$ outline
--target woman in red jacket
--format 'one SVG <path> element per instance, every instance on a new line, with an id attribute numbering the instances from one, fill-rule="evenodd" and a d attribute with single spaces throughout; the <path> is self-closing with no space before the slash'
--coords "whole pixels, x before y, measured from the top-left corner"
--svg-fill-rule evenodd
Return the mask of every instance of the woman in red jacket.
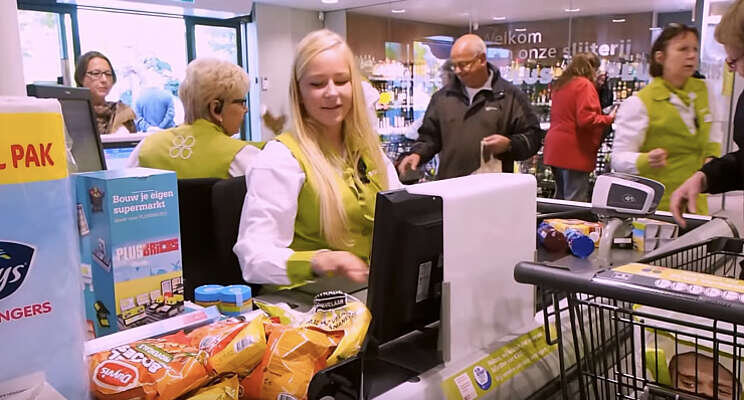
<path id="1" fill-rule="evenodd" d="M 612 124 L 615 114 L 603 115 L 594 81 L 599 64 L 599 58 L 594 53 L 580 53 L 575 55 L 572 61 L 562 75 L 553 85 L 551 116 L 551 125 L 544 142 L 544 163 L 551 166 L 556 182 L 556 199 L 587 201 L 589 197 L 589 175 L 595 166 L 596 157 L 601 141 L 601 136 L 605 127 Z"/>

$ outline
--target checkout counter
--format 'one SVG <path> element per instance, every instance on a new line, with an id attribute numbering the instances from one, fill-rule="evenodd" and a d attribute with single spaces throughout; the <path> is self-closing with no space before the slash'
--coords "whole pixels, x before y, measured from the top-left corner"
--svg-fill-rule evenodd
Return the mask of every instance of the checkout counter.
<path id="1" fill-rule="evenodd" d="M 441 217 L 438 224 L 419 220 L 413 225 L 439 229 L 441 233 L 441 246 L 431 239 L 418 247 L 432 247 L 435 254 L 440 254 L 443 271 L 438 288 L 422 296 L 422 279 L 431 279 L 430 288 L 436 287 L 434 273 L 421 273 L 424 263 L 414 264 L 418 285 L 413 302 L 398 293 L 395 281 L 403 281 L 413 258 L 403 255 L 400 248 L 388 247 L 388 243 L 402 240 L 411 248 L 410 238 L 385 232 L 385 246 L 373 245 L 372 266 L 369 287 L 351 284 L 339 278 L 319 281 L 293 290 L 261 294 L 255 298 L 270 303 L 282 302 L 299 311 L 309 310 L 317 293 L 330 289 L 342 290 L 367 304 L 373 316 L 373 323 L 360 353 L 316 374 L 309 385 L 308 398 L 325 400 L 380 399 L 547 399 L 560 394 L 561 386 L 559 375 L 562 369 L 555 345 L 548 345 L 545 339 L 544 320 L 535 287 L 517 283 L 513 277 L 514 266 L 521 261 L 534 261 L 557 265 L 573 270 L 599 269 L 606 266 L 596 251 L 585 259 L 563 254 L 557 255 L 535 248 L 535 227 L 541 220 L 551 218 L 574 218 L 593 222 L 598 220 L 590 204 L 536 198 L 534 177 L 530 175 L 505 174 L 495 177 L 491 175 L 476 175 L 453 180 L 432 182 L 408 187 L 404 192 L 420 201 L 439 199 Z M 438 317 L 392 340 L 381 340 L 380 322 L 399 324 L 408 307 L 417 305 L 426 297 L 437 300 Z M 709 226 L 716 226 L 718 236 L 739 236 L 725 221 L 711 224 L 712 217 L 688 215 L 685 233 Z M 631 249 L 612 249 L 609 254 L 610 264 L 620 265 L 639 260 L 648 255 Z M 400 222 L 406 218 L 383 218 L 381 213 L 374 232 L 388 221 Z M 657 212 L 651 217 L 673 223 L 670 212 Z M 392 255 L 382 268 L 379 261 L 386 257 L 384 253 L 376 254 L 382 248 Z M 381 294 L 389 298 L 385 309 L 377 306 Z M 387 279 L 378 275 L 386 270 Z M 400 307 L 391 310 L 390 304 Z M 399 199 L 405 205 L 408 199 Z"/>
<path id="2" fill-rule="evenodd" d="M 413 334 L 382 346 L 371 343 L 356 357 L 317 374 L 310 386 L 309 399 L 356 399 L 365 398 L 388 399 L 455 399 L 478 398 L 510 399 L 519 398 L 538 399 L 559 398 L 561 390 L 559 362 L 555 345 L 549 346 L 545 341 L 541 309 L 535 288 L 530 286 L 528 290 L 535 300 L 534 319 L 520 330 L 511 331 L 487 347 L 474 346 L 468 354 L 459 360 L 448 360 L 442 353 L 441 325 L 435 325 L 432 331 Z M 591 204 L 548 199 L 537 199 L 536 224 L 547 218 L 574 218 L 596 223 L 598 218 L 592 211 Z M 601 261 L 597 251 L 584 260 L 565 254 L 551 254 L 540 247 L 533 256 L 537 262 L 558 265 L 573 270 L 596 270 L 607 266 Z M 739 237 L 736 229 L 726 221 L 705 216 L 686 215 L 687 228 L 680 231 L 680 245 L 685 243 L 684 235 L 699 228 L 714 227 L 713 235 Z M 613 248 L 610 252 L 610 264 L 621 265 L 637 261 L 649 255 L 632 249 Z M 312 294 L 296 291 L 282 300 L 293 302 L 300 307 L 311 304 Z M 651 218 L 674 223 L 669 212 L 654 212 Z M 366 300 L 367 288 L 352 292 L 355 297 Z M 495 376 L 486 372 L 490 367 L 504 372 L 504 376 Z M 477 310 L 471 308 L 461 312 L 469 313 L 468 318 L 477 318 Z M 503 272 L 511 279 L 511 270 Z M 267 298 L 273 302 L 280 298 Z M 510 313 L 500 313 L 502 318 Z"/>

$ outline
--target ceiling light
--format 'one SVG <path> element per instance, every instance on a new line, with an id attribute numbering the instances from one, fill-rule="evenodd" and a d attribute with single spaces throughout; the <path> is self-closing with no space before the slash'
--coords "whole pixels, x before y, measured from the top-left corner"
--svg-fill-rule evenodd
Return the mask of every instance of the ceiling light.
<path id="1" fill-rule="evenodd" d="M 626 21 L 626 19 L 624 18 L 621 18 L 617 19 L 612 19 L 612 22 L 615 23 L 625 23 Z"/>
<path id="2" fill-rule="evenodd" d="M 407 11 L 404 9 L 392 9 L 391 12 L 397 14 L 405 13 Z"/>
<path id="3" fill-rule="evenodd" d="M 580 8 L 567 8 L 563 11 L 570 13 L 575 13 L 580 11 Z"/>
<path id="4" fill-rule="evenodd" d="M 514 31 L 517 32 L 524 32 L 528 29 L 524 28 L 515 28 Z"/>
<path id="5" fill-rule="evenodd" d="M 334 4 L 338 3 L 338 0 L 321 0 L 322 3 L 327 4 Z"/>
<path id="6" fill-rule="evenodd" d="M 497 16 L 491 18 L 493 19 L 491 20 L 500 21 L 506 20 L 506 17 L 504 16 L 500 16 L 496 17 Z"/>

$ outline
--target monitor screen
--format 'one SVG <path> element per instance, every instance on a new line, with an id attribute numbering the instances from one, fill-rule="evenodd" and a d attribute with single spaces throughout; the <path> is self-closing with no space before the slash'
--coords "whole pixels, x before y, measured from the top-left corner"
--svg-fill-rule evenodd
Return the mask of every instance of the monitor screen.
<path id="1" fill-rule="evenodd" d="M 101 142 L 95 124 L 95 120 L 90 103 L 90 94 L 89 89 L 50 85 L 29 84 L 27 88 L 28 96 L 43 98 L 56 98 L 60 101 L 63 117 L 68 134 L 72 142 L 72 153 L 78 172 L 96 171 L 106 169 Z"/>
<path id="2" fill-rule="evenodd" d="M 121 169 L 126 168 L 128 159 L 136 146 L 130 146 L 128 147 L 116 147 L 112 148 L 104 147 L 104 153 L 106 164 L 108 170 Z"/>
<path id="3" fill-rule="evenodd" d="M 442 198 L 437 196 L 412 194 L 403 189 L 378 193 L 377 197 L 371 257 L 367 304 L 372 314 L 371 334 L 379 344 L 384 344 L 413 331 L 420 330 L 440 320 L 443 268 Z"/>

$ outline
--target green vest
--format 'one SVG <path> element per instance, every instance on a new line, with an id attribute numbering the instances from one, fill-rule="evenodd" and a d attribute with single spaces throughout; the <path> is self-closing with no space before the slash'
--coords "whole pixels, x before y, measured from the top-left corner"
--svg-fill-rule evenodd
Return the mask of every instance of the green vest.
<path id="1" fill-rule="evenodd" d="M 215 124 L 204 119 L 198 119 L 192 125 L 184 124 L 174 128 L 152 134 L 145 139 L 140 149 L 139 156 L 139 166 L 175 171 L 179 179 L 190 178 L 229 178 L 229 169 L 232 162 L 237 153 L 250 143 L 229 137 Z"/>
<path id="2" fill-rule="evenodd" d="M 363 158 L 364 163 L 368 166 L 366 176 L 370 182 L 357 187 L 352 176 L 357 172 L 356 166 L 346 166 L 342 174 L 337 177 L 337 189 L 341 191 L 342 201 L 347 213 L 349 224 L 349 238 L 354 245 L 342 248 L 335 248 L 326 242 L 321 231 L 319 197 L 313 186 L 315 178 L 309 163 L 302 152 L 297 142 L 291 134 L 285 133 L 275 138 L 287 147 L 298 162 L 305 175 L 305 181 L 298 196 L 298 210 L 295 219 L 294 237 L 289 247 L 294 251 L 287 262 L 287 273 L 293 287 L 315 278 L 309 264 L 318 249 L 343 250 L 348 251 L 368 262 L 370 256 L 376 198 L 377 192 L 388 186 L 379 180 L 380 176 L 370 160 Z"/>
<path id="3" fill-rule="evenodd" d="M 649 123 L 636 165 L 640 175 L 659 181 L 665 185 L 665 191 L 658 208 L 660 210 L 669 210 L 670 195 L 688 178 L 701 168 L 706 158 L 720 156 L 720 144 L 710 141 L 710 134 L 712 115 L 709 106 L 707 86 L 704 81 L 693 78 L 688 79 L 681 91 L 689 94 L 690 101 L 694 104 L 697 132 L 690 132 L 677 109 L 670 101 L 671 90 L 662 78 L 656 77 L 644 88 L 637 93 L 647 110 Z M 664 148 L 668 154 L 666 166 L 661 168 L 650 168 L 647 153 L 656 148 Z M 701 195 L 697 201 L 697 213 L 707 214 L 707 198 Z"/>

